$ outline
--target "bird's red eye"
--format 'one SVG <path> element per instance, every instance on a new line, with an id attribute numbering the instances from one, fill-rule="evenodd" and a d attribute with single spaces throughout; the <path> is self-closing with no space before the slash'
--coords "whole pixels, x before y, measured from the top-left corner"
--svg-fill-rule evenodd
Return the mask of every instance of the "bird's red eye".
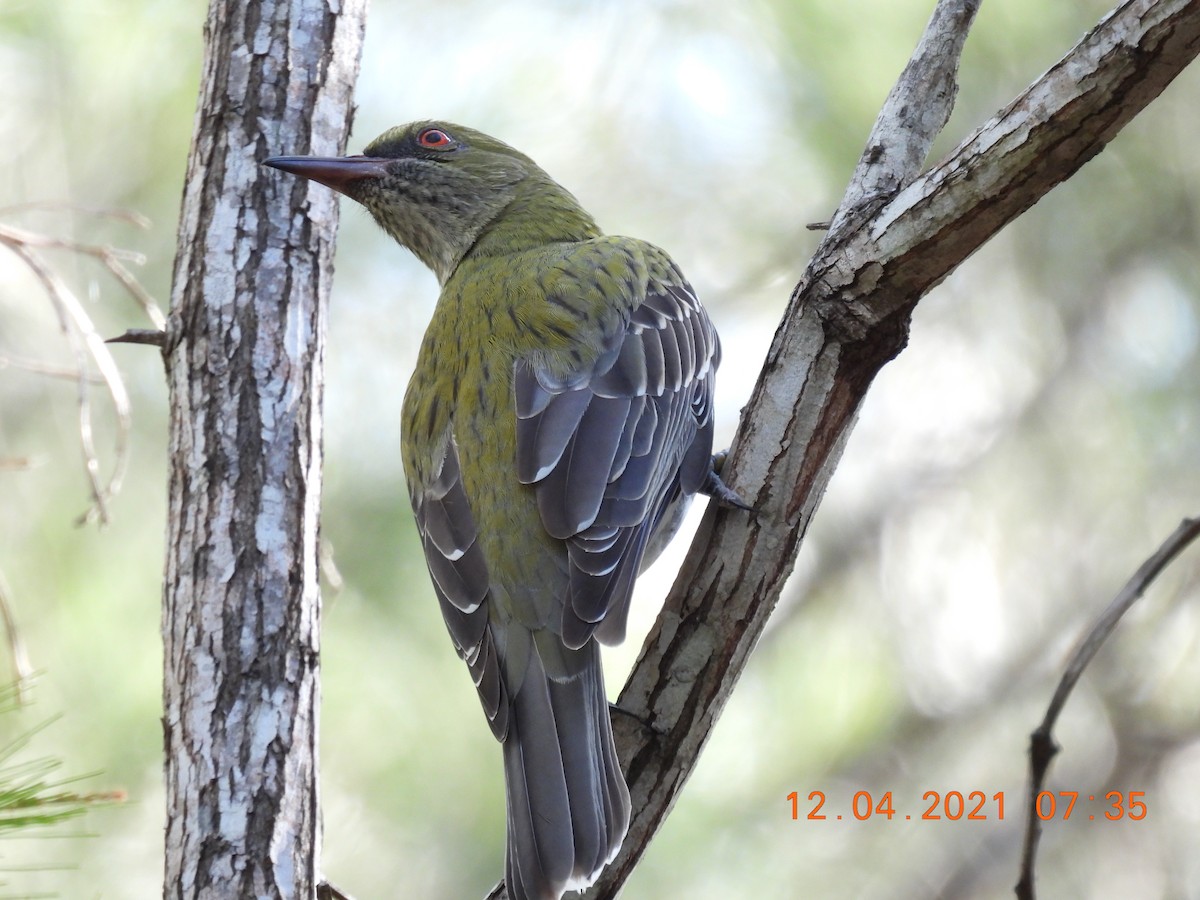
<path id="1" fill-rule="evenodd" d="M 435 128 L 429 128 L 422 131 L 418 136 L 417 141 L 420 146 L 427 149 L 447 149 L 453 146 L 455 142 L 445 131 Z"/>

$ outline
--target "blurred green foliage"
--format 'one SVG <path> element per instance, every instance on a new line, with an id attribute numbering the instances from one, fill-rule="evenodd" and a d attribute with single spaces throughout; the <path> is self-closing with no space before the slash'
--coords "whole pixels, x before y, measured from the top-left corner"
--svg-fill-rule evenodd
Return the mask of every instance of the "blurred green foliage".
<path id="1" fill-rule="evenodd" d="M 1004 898 L 1015 881 L 1026 744 L 1075 636 L 1181 517 L 1200 508 L 1200 228 L 1200 71 L 1193 66 L 1101 155 L 967 262 L 918 308 L 909 348 L 881 374 L 806 542 L 793 582 L 672 817 L 627 889 L 628 897 Z M 788 295 L 818 239 L 803 224 L 829 218 L 878 108 L 924 27 L 930 0 L 521 2 L 376 2 L 370 17 L 352 151 L 391 124 L 432 115 L 481 127 L 528 152 L 571 188 L 608 230 L 658 241 L 680 262 L 710 307 L 726 344 L 720 440 L 728 440 Z M 480 897 L 499 873 L 504 825 L 499 759 L 467 677 L 446 639 L 414 538 L 397 452 L 400 396 L 437 289 L 431 276 L 345 204 L 328 341 L 324 530 L 345 585 L 326 595 L 322 761 L 326 873 L 359 897 Z M 73 527 L 88 498 L 78 446 L 74 383 L 10 365 L 24 358 L 64 367 L 72 361 L 49 306 L 15 258 L 0 253 L 0 460 L 29 460 L 33 467 L 0 467 L 0 558 L 35 667 L 45 673 L 24 726 L 62 712 L 41 742 L 73 771 L 101 770 L 104 786 L 126 789 L 130 802 L 88 817 L 95 839 L 5 844 L 0 864 L 69 865 L 70 870 L 21 873 L 21 889 L 94 899 L 159 896 L 162 821 L 159 605 L 165 514 L 165 385 L 152 349 L 117 348 L 134 407 L 133 467 L 106 529 Z M 204 4 L 147 0 L 11 0 L 0 9 L 0 208 L 35 201 L 139 210 L 155 223 L 145 232 L 66 208 L 4 213 L 7 223 L 143 252 L 142 282 L 165 304 L 198 77 Z M 1046 897 L 1200 897 L 1200 611 L 1195 550 L 1165 575 L 1096 660 L 1061 722 L 1053 790 L 1146 790 L 1148 820 L 1049 822 L 1039 874 Z M 935 152 L 946 152 L 1056 60 L 1109 9 L 1103 1 L 985 3 L 964 55 L 958 108 Z M 852 820 L 853 794 L 892 792 L 901 813 L 920 813 L 925 790 L 1006 792 L 1004 822 Z M 107 335 L 148 323 L 95 261 L 60 252 L 49 256 Z M 672 574 L 665 560 L 644 579 L 629 642 L 606 658 L 615 693 Z M 787 793 L 817 790 L 846 821 L 791 822 Z M 112 464 L 113 426 L 95 390 L 102 469 Z"/>

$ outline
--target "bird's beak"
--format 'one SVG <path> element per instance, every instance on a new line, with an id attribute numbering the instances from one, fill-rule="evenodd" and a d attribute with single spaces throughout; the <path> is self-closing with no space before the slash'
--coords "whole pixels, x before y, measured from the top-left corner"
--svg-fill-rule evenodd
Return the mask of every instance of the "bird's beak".
<path id="1" fill-rule="evenodd" d="M 335 157 L 295 156 L 278 156 L 263 160 L 262 164 L 318 182 L 342 193 L 349 195 L 353 185 L 360 181 L 382 177 L 387 174 L 386 165 L 388 159 L 362 156 Z"/>

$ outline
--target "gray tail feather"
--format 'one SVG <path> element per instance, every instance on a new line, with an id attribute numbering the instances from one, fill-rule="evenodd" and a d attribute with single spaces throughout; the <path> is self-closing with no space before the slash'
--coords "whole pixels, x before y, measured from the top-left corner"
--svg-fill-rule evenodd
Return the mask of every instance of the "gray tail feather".
<path id="1" fill-rule="evenodd" d="M 560 681 L 547 677 L 536 647 L 532 648 L 529 670 L 512 700 L 512 717 L 503 748 L 507 801 L 508 836 L 506 882 L 510 900 L 558 900 L 566 890 L 579 890 L 589 885 L 619 850 L 630 820 L 630 799 L 616 755 L 597 644 L 592 641 L 574 653 L 591 655 L 572 678 Z"/>

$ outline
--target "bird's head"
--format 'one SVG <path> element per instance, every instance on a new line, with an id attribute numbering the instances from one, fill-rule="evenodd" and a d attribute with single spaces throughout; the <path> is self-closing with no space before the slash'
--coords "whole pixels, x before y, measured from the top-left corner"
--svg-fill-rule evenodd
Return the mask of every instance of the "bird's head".
<path id="1" fill-rule="evenodd" d="M 442 122 L 422 121 L 392 128 L 371 142 L 361 155 L 335 158 L 295 156 L 270 157 L 263 164 L 319 182 L 344 194 L 365 206 L 382 228 L 426 263 L 444 283 L 467 253 L 503 253 L 558 240 L 579 240 L 599 234 L 594 223 L 567 191 L 559 186 L 530 158 L 502 142 L 470 128 Z"/>

